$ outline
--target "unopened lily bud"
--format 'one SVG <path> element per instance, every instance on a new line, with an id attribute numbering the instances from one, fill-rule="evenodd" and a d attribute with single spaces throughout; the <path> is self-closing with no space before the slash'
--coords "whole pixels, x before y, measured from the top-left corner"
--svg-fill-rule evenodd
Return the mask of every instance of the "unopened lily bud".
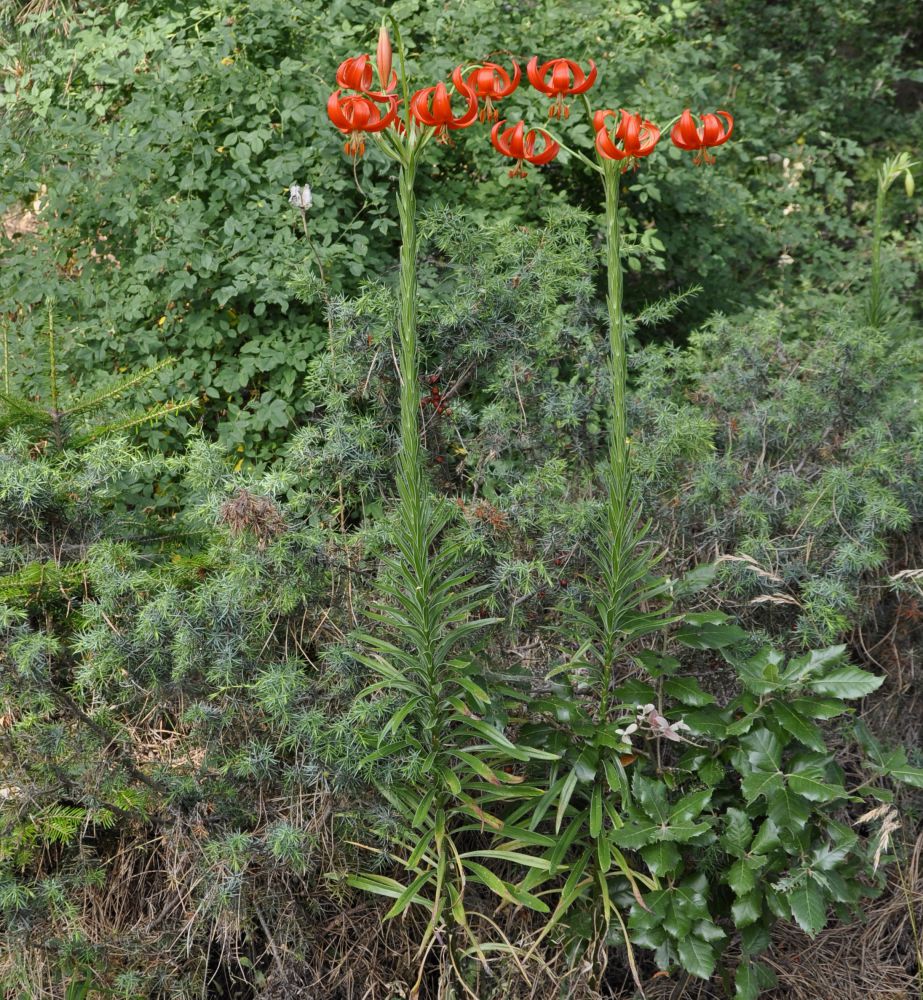
<path id="1" fill-rule="evenodd" d="M 915 189 L 915 185 L 913 176 L 910 170 L 906 170 L 904 176 L 904 183 L 906 195 L 909 197 L 913 196 Z"/>
<path id="2" fill-rule="evenodd" d="M 380 29 L 377 48 L 376 59 L 378 74 L 382 88 L 388 89 L 392 71 L 392 46 L 387 26 L 383 23 Z"/>

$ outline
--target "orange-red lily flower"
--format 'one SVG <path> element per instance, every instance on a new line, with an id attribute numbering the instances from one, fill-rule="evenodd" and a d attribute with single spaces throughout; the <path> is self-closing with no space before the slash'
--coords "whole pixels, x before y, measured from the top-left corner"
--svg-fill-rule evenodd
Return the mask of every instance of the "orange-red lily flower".
<path id="1" fill-rule="evenodd" d="M 728 113 L 720 110 L 715 113 L 708 113 L 700 115 L 701 125 L 697 126 L 695 119 L 689 109 L 685 109 L 680 118 L 671 131 L 671 138 L 674 145 L 683 150 L 696 152 L 692 162 L 696 164 L 713 164 L 716 158 L 708 152 L 709 148 L 724 144 L 732 135 L 734 126 L 733 117 Z M 724 122 L 720 121 L 719 116 L 724 117 Z"/>
<path id="2" fill-rule="evenodd" d="M 337 87 L 362 93 L 378 101 L 390 101 L 390 92 L 397 87 L 397 75 L 392 73 L 384 92 L 372 92 L 373 70 L 369 55 L 363 54 L 359 56 L 347 59 L 339 65 L 336 75 Z"/>
<path id="3" fill-rule="evenodd" d="M 441 82 L 434 86 L 423 89 L 415 93 L 410 102 L 410 112 L 414 119 L 422 125 L 435 128 L 437 142 L 449 143 L 448 131 L 466 127 L 472 124 L 478 113 L 478 102 L 474 89 L 464 80 L 461 66 L 453 70 L 452 79 L 458 93 L 464 97 L 467 103 L 467 109 L 460 115 L 453 114 L 451 97 L 445 84 Z"/>
<path id="4" fill-rule="evenodd" d="M 502 155 L 516 160 L 517 164 L 509 173 L 509 177 L 526 177 L 527 173 L 524 167 L 524 161 L 537 166 L 546 164 L 557 156 L 561 146 L 544 129 L 531 129 L 527 132 L 522 122 L 500 131 L 506 120 L 500 120 L 492 127 L 491 140 L 493 145 Z M 544 147 L 540 152 L 536 152 L 536 143 L 540 135 L 544 138 Z"/>
<path id="5" fill-rule="evenodd" d="M 344 146 L 345 153 L 353 157 L 364 155 L 365 149 L 365 142 L 363 137 L 365 133 L 380 132 L 395 121 L 398 103 L 397 97 L 389 97 L 390 107 L 384 115 L 376 103 L 367 95 L 350 94 L 340 97 L 341 93 L 338 89 L 329 98 L 327 104 L 328 116 L 332 122 L 348 139 Z"/>
<path id="6" fill-rule="evenodd" d="M 527 74 L 532 87 L 547 95 L 555 97 L 555 101 L 549 110 L 549 117 L 567 118 L 569 114 L 569 107 L 564 101 L 565 95 L 585 93 L 594 83 L 597 75 L 597 69 L 593 60 L 589 60 L 589 73 L 585 73 L 577 63 L 568 59 L 555 59 L 538 66 L 538 57 L 534 55 L 527 65 Z M 545 82 L 550 72 L 550 81 Z"/>
<path id="7" fill-rule="evenodd" d="M 468 84 L 473 87 L 477 97 L 484 102 L 478 117 L 480 121 L 492 121 L 500 117 L 492 101 L 510 96 L 516 89 L 520 81 L 521 73 L 519 65 L 513 59 L 512 63 L 513 71 L 512 77 L 502 66 L 492 62 L 486 62 L 470 73 L 467 79 Z"/>
<path id="8" fill-rule="evenodd" d="M 615 116 L 616 112 L 607 109 L 594 112 L 593 123 L 596 134 L 596 148 L 602 158 L 614 160 L 624 160 L 623 172 L 632 164 L 637 165 L 637 160 L 647 156 L 653 151 L 661 135 L 660 130 L 651 122 L 642 118 L 640 114 L 632 114 L 621 108 L 620 120 L 612 135 L 607 127 L 606 120 L 608 116 Z"/>

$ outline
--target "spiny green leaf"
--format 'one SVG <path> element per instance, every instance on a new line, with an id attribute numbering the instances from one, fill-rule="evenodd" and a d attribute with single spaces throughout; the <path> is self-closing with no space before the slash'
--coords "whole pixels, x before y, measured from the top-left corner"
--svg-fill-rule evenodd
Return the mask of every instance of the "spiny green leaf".
<path id="1" fill-rule="evenodd" d="M 820 694 L 849 699 L 862 697 L 871 693 L 878 689 L 884 682 L 884 676 L 877 676 L 853 666 L 846 666 L 832 671 L 823 677 L 810 681 L 808 687 Z"/>
<path id="2" fill-rule="evenodd" d="M 700 978 L 707 980 L 711 978 L 716 965 L 716 954 L 712 945 L 692 935 L 687 935 L 677 942 L 677 950 L 680 961 L 686 971 Z"/>
<path id="3" fill-rule="evenodd" d="M 777 982 L 776 976 L 772 969 L 764 963 L 745 960 L 739 964 L 735 974 L 735 1000 L 757 1000 L 763 990 L 772 988 Z"/>
<path id="4" fill-rule="evenodd" d="M 806 876 L 803 881 L 786 896 L 791 908 L 793 917 L 801 928 L 811 937 L 815 937 L 826 924 L 826 901 L 822 890 L 810 876 Z"/>

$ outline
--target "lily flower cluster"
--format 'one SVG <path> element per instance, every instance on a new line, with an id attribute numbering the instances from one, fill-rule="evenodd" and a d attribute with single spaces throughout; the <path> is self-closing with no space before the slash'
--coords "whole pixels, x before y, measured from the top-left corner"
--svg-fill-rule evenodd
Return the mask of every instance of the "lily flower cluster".
<path id="1" fill-rule="evenodd" d="M 417 91 L 407 100 L 406 119 L 399 117 L 400 99 L 394 94 L 398 80 L 391 67 L 391 46 L 386 27 L 381 28 L 376 59 L 378 90 L 373 90 L 373 68 L 368 54 L 345 60 L 336 73 L 338 88 L 328 100 L 328 116 L 347 139 L 343 149 L 354 158 L 365 152 L 364 135 L 392 128 L 402 135 L 413 125 L 433 130 L 437 143 L 450 143 L 450 132 L 471 126 L 476 121 L 493 123 L 489 140 L 500 154 L 515 161 L 509 177 L 527 177 L 525 165 L 542 166 L 555 159 L 563 145 L 547 130 L 501 120 L 496 103 L 510 96 L 521 83 L 520 65 L 513 59 L 509 70 L 495 61 L 456 67 L 451 76 L 452 92 L 443 81 Z M 625 110 L 599 109 L 591 114 L 597 154 L 602 160 L 621 161 L 623 172 L 654 152 L 663 130 L 640 114 Z M 574 59 L 558 58 L 541 63 L 535 55 L 526 66 L 527 81 L 534 89 L 552 99 L 547 115 L 562 122 L 570 116 L 569 98 L 581 96 L 590 114 L 590 106 L 585 95 L 597 81 L 597 66 L 590 59 L 586 71 Z M 687 108 L 669 124 L 671 142 L 679 149 L 693 153 L 696 165 L 716 162 L 710 150 L 725 143 L 733 133 L 733 117 L 726 111 L 704 113 L 697 117 Z"/>

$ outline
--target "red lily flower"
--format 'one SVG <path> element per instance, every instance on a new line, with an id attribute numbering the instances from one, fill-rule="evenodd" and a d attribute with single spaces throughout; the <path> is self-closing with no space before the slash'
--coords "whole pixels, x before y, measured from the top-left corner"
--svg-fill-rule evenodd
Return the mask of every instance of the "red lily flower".
<path id="1" fill-rule="evenodd" d="M 616 112 L 607 109 L 594 112 L 593 123 L 596 133 L 596 147 L 599 155 L 605 159 L 626 161 L 622 168 L 623 173 L 632 163 L 637 168 L 637 160 L 651 154 L 660 138 L 661 132 L 652 122 L 642 119 L 640 114 L 631 114 L 623 109 L 620 110 L 621 120 L 611 135 L 606 124 L 606 117 L 615 116 Z"/>
<path id="2" fill-rule="evenodd" d="M 347 59 L 339 65 L 336 75 L 336 80 L 338 87 L 363 93 L 377 101 L 390 101 L 390 92 L 397 87 L 397 76 L 393 72 L 384 92 L 372 92 L 373 71 L 369 55 L 363 55 Z"/>
<path id="3" fill-rule="evenodd" d="M 702 163 L 711 164 L 715 163 L 715 157 L 708 152 L 708 148 L 724 144 L 732 135 L 734 126 L 733 117 L 728 113 L 720 110 L 715 113 L 708 113 L 700 115 L 701 125 L 697 127 L 695 120 L 689 109 L 685 109 L 680 118 L 671 131 L 671 138 L 674 145 L 683 150 L 696 152 L 692 162 L 697 165 Z M 719 120 L 719 116 L 724 117 L 724 124 Z"/>
<path id="4" fill-rule="evenodd" d="M 532 129 L 526 132 L 524 124 L 521 122 L 500 132 L 501 127 L 505 124 L 505 120 L 500 120 L 492 127 L 491 140 L 494 147 L 503 155 L 516 160 L 517 164 L 509 173 L 509 177 L 526 177 L 527 173 L 523 165 L 524 161 L 537 166 L 546 164 L 556 157 L 560 149 L 559 144 L 544 129 Z M 535 152 L 537 139 L 540 135 L 544 137 L 545 143 L 541 152 Z"/>
<path id="5" fill-rule="evenodd" d="M 521 74 L 519 64 L 512 60 L 513 73 L 512 78 L 502 66 L 492 62 L 486 62 L 469 74 L 467 81 L 473 88 L 478 98 L 485 102 L 478 116 L 480 121 L 492 121 L 499 118 L 499 112 L 494 108 L 493 101 L 510 96 L 516 89 L 520 81 Z"/>
<path id="6" fill-rule="evenodd" d="M 423 89 L 415 93 L 410 102 L 410 114 L 422 125 L 436 128 L 436 141 L 444 144 L 449 142 L 448 131 L 467 127 L 474 121 L 478 110 L 478 102 L 474 89 L 463 79 L 461 66 L 453 70 L 452 79 L 457 91 L 467 100 L 467 109 L 459 116 L 453 115 L 451 99 L 445 84 L 441 82 L 434 86 Z"/>
<path id="7" fill-rule="evenodd" d="M 332 122 L 348 139 L 344 146 L 345 153 L 353 157 L 364 155 L 365 149 L 363 134 L 381 131 L 395 121 L 398 103 L 397 97 L 393 96 L 389 98 L 390 108 L 384 115 L 370 96 L 351 94 L 341 97 L 339 89 L 328 98 L 327 107 L 328 116 Z"/>
<path id="8" fill-rule="evenodd" d="M 585 93 L 594 83 L 597 75 L 597 69 L 593 60 L 589 60 L 590 71 L 586 75 L 577 62 L 566 59 L 555 59 L 538 66 L 538 56 L 533 56 L 527 66 L 528 79 L 533 87 L 543 93 L 555 97 L 555 101 L 549 111 L 549 117 L 567 118 L 569 114 L 569 107 L 564 101 L 565 95 Z M 551 75 L 550 83 L 545 81 L 550 71 Z"/>

